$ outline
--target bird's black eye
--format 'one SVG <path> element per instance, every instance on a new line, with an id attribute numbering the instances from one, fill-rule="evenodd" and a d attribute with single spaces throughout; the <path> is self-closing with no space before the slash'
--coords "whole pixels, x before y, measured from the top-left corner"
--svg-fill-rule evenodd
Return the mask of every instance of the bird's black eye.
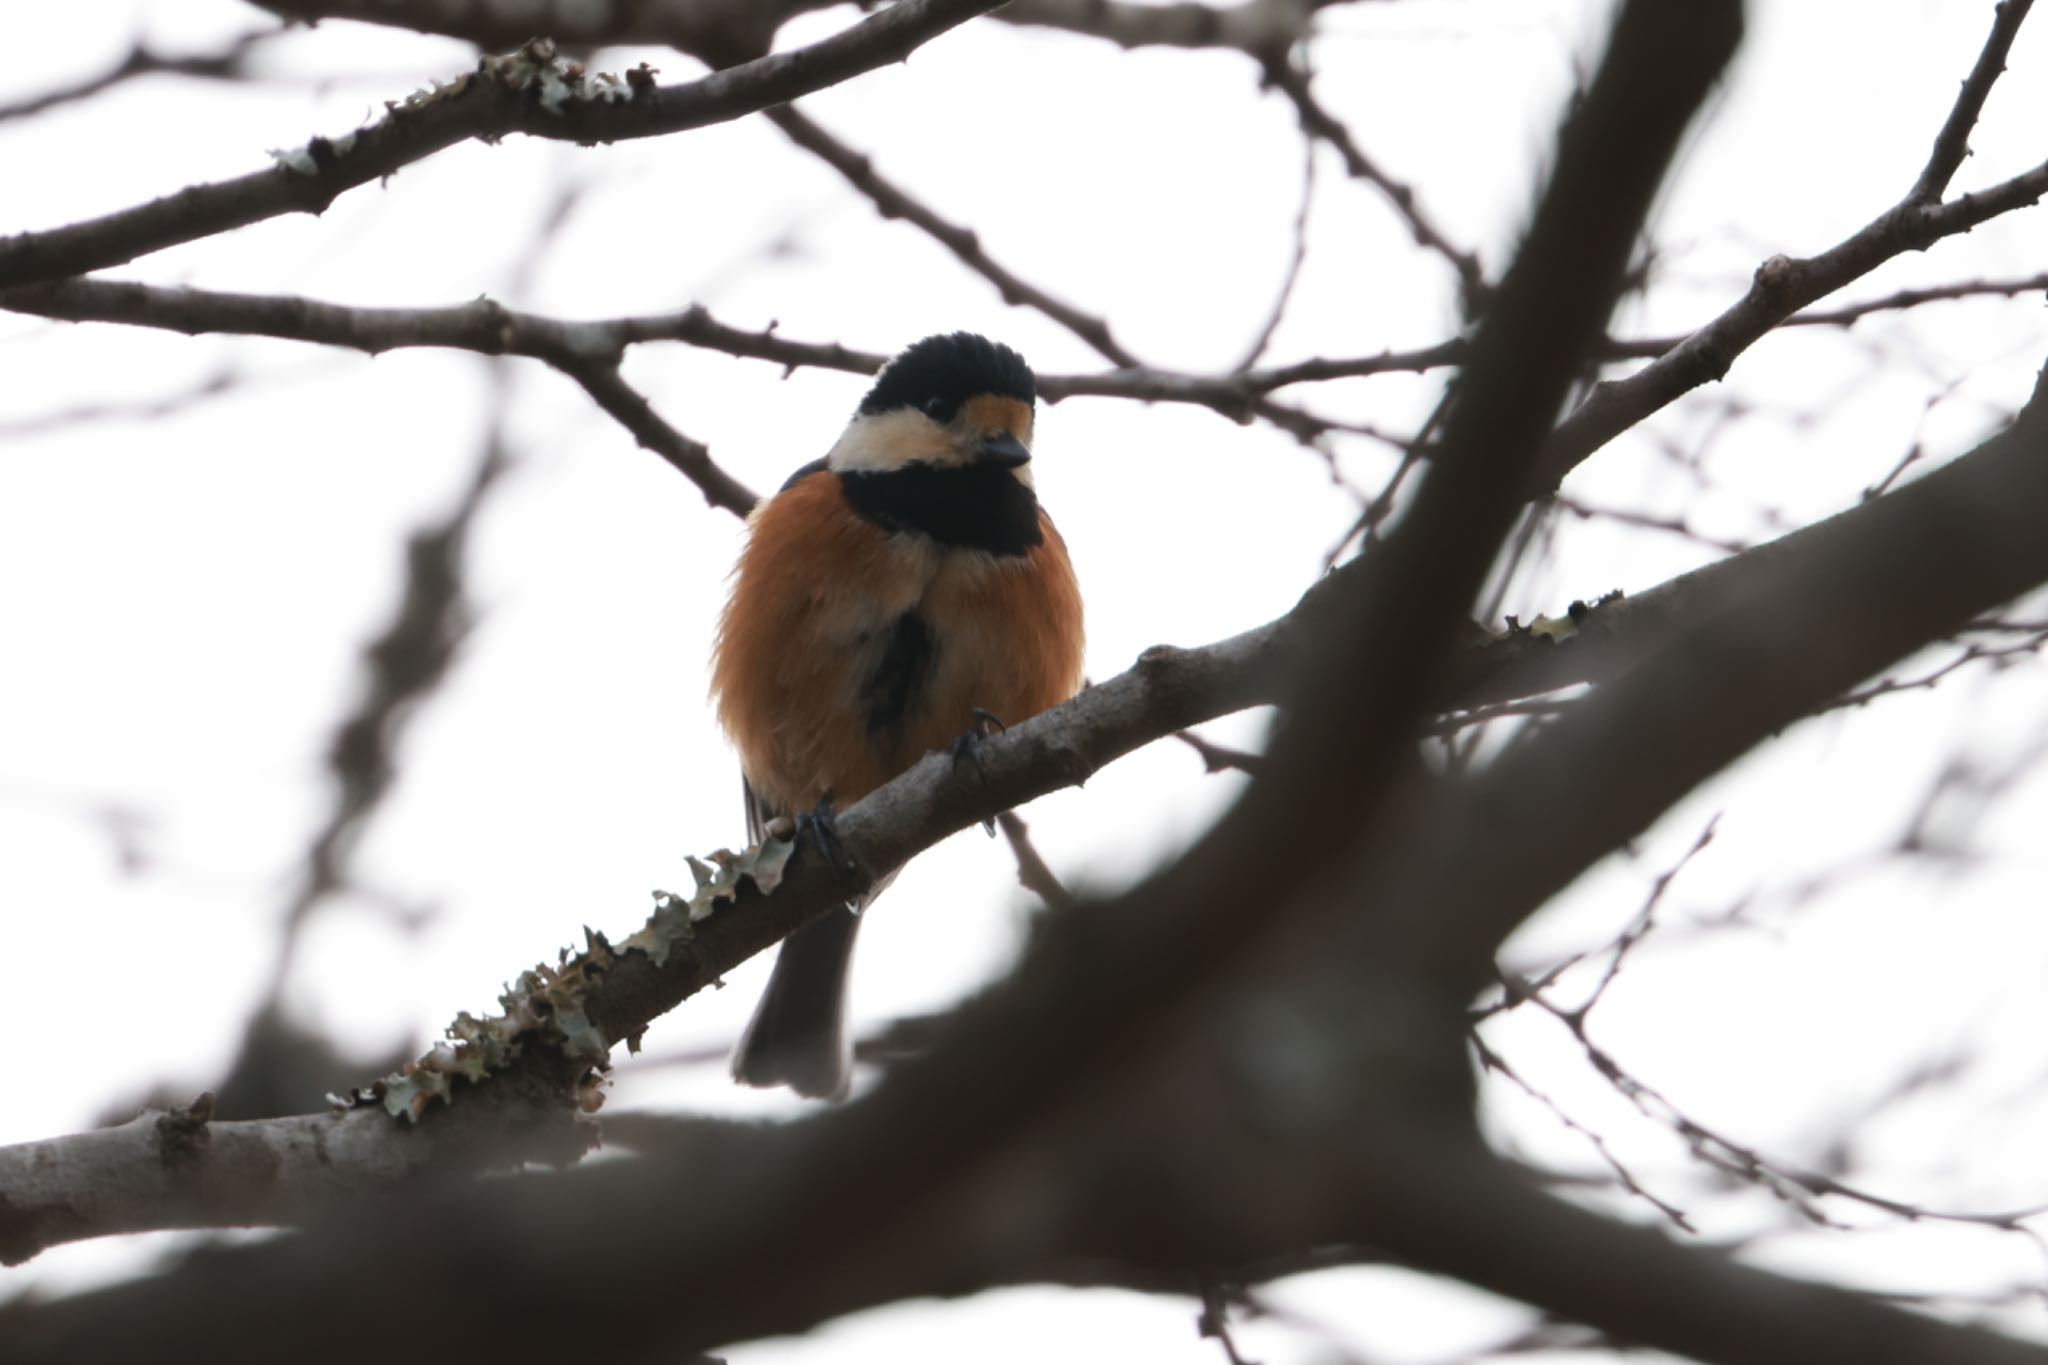
<path id="1" fill-rule="evenodd" d="M 922 411 L 934 420 L 943 424 L 951 420 L 953 406 L 943 398 L 934 397 L 926 400 L 920 406 Z"/>

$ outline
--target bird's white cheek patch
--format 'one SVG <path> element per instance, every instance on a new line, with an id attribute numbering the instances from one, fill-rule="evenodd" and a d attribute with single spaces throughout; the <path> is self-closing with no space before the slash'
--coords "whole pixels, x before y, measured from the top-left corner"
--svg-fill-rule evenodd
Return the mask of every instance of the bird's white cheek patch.
<path id="1" fill-rule="evenodd" d="M 855 418 L 828 455 L 829 468 L 843 472 L 888 472 L 917 461 L 936 463 L 957 462 L 958 457 L 945 431 L 919 411 L 905 409 Z"/>

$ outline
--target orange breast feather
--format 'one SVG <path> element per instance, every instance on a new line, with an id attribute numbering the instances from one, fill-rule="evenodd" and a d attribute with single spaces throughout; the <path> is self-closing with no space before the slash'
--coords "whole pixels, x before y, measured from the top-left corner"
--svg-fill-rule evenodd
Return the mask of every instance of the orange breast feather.
<path id="1" fill-rule="evenodd" d="M 769 810 L 806 811 L 828 796 L 843 808 L 968 729 L 978 706 L 1012 725 L 1069 697 L 1081 684 L 1083 637 L 1081 600 L 1064 544 L 1041 510 L 1042 543 L 1023 556 L 1000 558 L 975 550 L 946 549 L 917 534 L 890 534 L 861 518 L 845 503 L 837 476 L 821 472 L 798 481 L 756 510 L 719 631 L 711 680 L 720 720 L 738 750 L 747 780 Z M 935 647 L 898 725 L 872 730 L 863 696 L 900 617 L 912 611 L 923 619 Z"/>

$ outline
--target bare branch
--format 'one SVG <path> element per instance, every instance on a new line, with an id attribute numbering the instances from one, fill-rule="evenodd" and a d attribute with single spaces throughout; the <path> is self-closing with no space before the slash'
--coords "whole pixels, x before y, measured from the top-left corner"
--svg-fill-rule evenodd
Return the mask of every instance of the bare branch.
<path id="1" fill-rule="evenodd" d="M 757 498 L 711 459 L 708 449 L 665 422 L 621 376 L 617 363 L 629 343 L 660 339 L 693 340 L 738 354 L 844 368 L 876 369 L 882 360 L 836 347 L 785 343 L 767 333 L 746 333 L 717 322 L 699 307 L 668 315 L 589 322 L 568 322 L 512 312 L 486 299 L 442 310 L 353 308 L 288 296 L 258 296 L 92 280 L 63 280 L 0 292 L 0 306 L 50 316 L 127 322 L 188 332 L 239 332 L 352 347 L 373 354 L 403 346 L 446 346 L 492 355 L 517 354 L 544 360 L 576 381 L 607 412 L 627 428 L 644 447 L 661 456 L 700 487 L 708 503 L 744 517 Z"/>
<path id="2" fill-rule="evenodd" d="M 1013 811 L 1006 811 L 997 816 L 997 822 L 1011 846 L 1018 865 L 1019 883 L 1039 897 L 1052 910 L 1070 910 L 1076 903 L 1074 898 L 1043 859 L 1030 838 L 1028 824 Z"/>
<path id="3" fill-rule="evenodd" d="M 1283 51 L 1306 35 L 1312 14 L 1337 0 L 1242 0 L 1234 6 L 1216 7 L 1198 3 L 1134 4 L 1113 0 L 1014 0 L 996 15 L 1008 23 L 1056 28 L 1103 39 L 1128 49 L 1159 45 L 1190 49 L 1235 49 L 1261 59 Z"/>
<path id="4" fill-rule="evenodd" d="M 720 322 L 700 305 L 669 313 L 576 321 L 511 310 L 486 297 L 446 307 L 394 308 L 348 306 L 289 295 L 259 295 L 98 279 L 66 279 L 0 291 L 0 309 L 65 320 L 117 322 L 189 333 L 239 333 L 344 347 L 374 355 L 405 347 L 437 347 L 535 358 L 565 370 L 587 364 L 616 364 L 630 345 L 669 340 L 794 367 L 808 366 L 858 373 L 874 373 L 887 357 L 834 344 L 788 340 L 771 328 L 755 333 Z"/>
<path id="5" fill-rule="evenodd" d="M 212 1228 L 291 1224 L 350 1201 L 384 1197 L 432 1173 L 456 1174 L 535 1161 L 566 1165 L 592 1145 L 597 1131 L 558 1106 L 488 1103 L 400 1142 L 389 1118 L 379 1110 L 361 1109 L 243 1122 L 213 1122 L 211 1094 L 184 1110 L 146 1113 L 118 1126 L 0 1149 L 0 1264 L 20 1264 L 48 1248 L 86 1238 L 175 1227 Z"/>
<path id="6" fill-rule="evenodd" d="M 597 404 L 629 430 L 643 447 L 658 455 L 697 485 L 709 504 L 745 518 L 758 500 L 755 494 L 713 462 L 708 447 L 682 434 L 658 415 L 644 396 L 627 384 L 617 364 L 590 360 L 579 360 L 561 367 L 577 381 Z"/>
<path id="7" fill-rule="evenodd" d="M 1175 731 L 1174 737 L 1185 743 L 1201 757 L 1205 772 L 1211 774 L 1235 770 L 1255 775 L 1259 772 L 1261 759 L 1258 755 L 1215 744 L 1191 730 Z"/>
<path id="8" fill-rule="evenodd" d="M 766 51 L 775 32 L 792 17 L 829 6 L 830 0 L 636 0 L 631 4 L 590 4 L 572 0 L 508 3 L 504 0 L 260 0 L 261 7 L 297 23 L 316 23 L 325 19 L 344 19 L 467 40 L 492 51 L 518 46 L 539 33 L 583 49 L 605 45 L 666 45 L 688 52 L 701 51 L 705 45 L 743 41 L 755 51 Z"/>
<path id="9" fill-rule="evenodd" d="M 176 56 L 160 53 L 139 41 L 116 65 L 89 79 L 0 107 L 0 122 L 30 117 L 64 105 L 90 98 L 124 82 L 149 75 L 170 75 L 219 80 L 237 80 L 249 74 L 248 55 L 266 41 L 276 37 L 278 30 L 270 29 L 242 33 L 220 50 L 210 53 Z"/>
<path id="10" fill-rule="evenodd" d="M 2003 72 L 2011 46 L 2033 0 L 2002 0 L 1995 7 L 1994 25 L 1969 76 L 1963 82 L 1956 101 L 1935 140 L 1930 157 L 1906 199 L 1910 203 L 1931 204 L 1938 202 L 1968 153 L 1968 138 L 1981 114 L 1993 84 Z"/>
<path id="11" fill-rule="evenodd" d="M 1803 1221 L 1820 1226 L 1842 1227 L 1817 1201 L 1831 1196 L 1907 1221 L 1936 1221 L 2021 1234 L 2048 1254 L 2048 1240 L 2028 1223 L 2048 1213 L 2048 1203 L 2010 1210 L 1978 1211 L 1944 1210 L 1888 1197 L 1844 1183 L 1835 1177 L 1772 1157 L 1691 1118 L 1655 1087 L 1633 1074 L 1589 1035 L 1586 1017 L 1621 960 L 1618 953 L 1592 999 L 1572 1010 L 1557 1006 L 1541 989 L 1531 989 L 1521 996 L 1560 1022 L 1571 1033 L 1591 1067 L 1643 1116 L 1669 1129 L 1684 1141 L 1693 1155 L 1724 1175 L 1760 1188 L 1797 1209 Z"/>
<path id="12" fill-rule="evenodd" d="M 1932 690 L 1952 674 L 1980 663 L 1987 663 L 1994 669 L 2007 667 L 2026 657 L 2040 655 L 2048 646 L 2048 629 L 2038 629 L 2026 638 L 2000 645 L 1974 643 L 1967 645 L 1955 656 L 1922 675 L 1908 679 L 1888 677 L 1832 700 L 1815 712 L 1864 706 L 1883 697 L 1910 691 Z"/>
<path id="13" fill-rule="evenodd" d="M 2048 271 L 2016 279 L 1967 281 L 1947 285 L 1905 289 L 1873 299 L 1824 310 L 1808 310 L 1794 315 L 1782 324 L 1789 327 L 1846 325 L 1875 313 L 1916 308 L 1928 303 L 1987 297 L 2013 297 L 2021 294 L 2048 291 Z"/>
<path id="14" fill-rule="evenodd" d="M 1811 258 L 1773 257 L 1758 267 L 1748 293 L 1719 316 L 1628 378 L 1603 382 L 1554 430 L 1540 462 L 1539 489 L 1552 489 L 1581 462 L 1616 436 L 1696 387 L 1719 380 L 1744 350 L 1803 308 L 1907 251 L 1918 251 L 2007 212 L 2036 203 L 2048 189 L 2048 161 L 2020 175 L 1941 204 L 1920 197 L 1919 183 L 1906 197 L 1839 244 Z M 1999 6 L 1995 32 L 1972 79 L 1982 85 L 1975 98 L 1978 105 L 2002 57 L 1999 34 L 2018 24 L 2028 5 L 2007 0 Z M 1968 84 L 1948 125 L 1966 130 L 1975 117 Z M 1940 144 L 1920 183 L 1946 182 L 1949 172 L 1939 171 L 1944 155 Z"/>
<path id="15" fill-rule="evenodd" d="M 1462 829 L 1473 819 L 1497 821 L 1501 830 L 1532 828 L 1562 790 L 1587 794 L 1571 811 L 1580 828 L 1603 830 L 1600 846 L 1611 849 L 1639 835 L 1650 817 L 1749 747 L 1930 640 L 1947 638 L 1973 617 L 2038 585 L 2048 574 L 2048 540 L 2037 532 L 2048 498 L 2048 400 L 2041 389 L 2012 425 L 1967 456 L 1895 491 L 1749 552 L 1669 582 L 1646 598 L 1693 591 L 1708 573 L 1721 580 L 1716 592 L 1695 597 L 1681 641 L 1650 649 L 1602 689 L 1596 706 L 1577 705 L 1528 742 L 1508 753 L 1426 828 Z M 1575 857 L 1553 862 L 1559 848 L 1519 847 L 1497 838 L 1457 922 L 1470 929 L 1491 918 L 1493 938 L 1437 948 L 1467 955 L 1463 968 L 1477 990 L 1499 941 L 1528 911 L 1526 897 L 1550 895 L 1585 868 Z M 1592 613 L 1589 623 L 1623 619 L 1645 599 L 1628 599 Z M 1811 557 L 1797 576 L 1779 578 L 1774 570 L 1792 552 Z M 1661 735 L 1659 763 L 1645 764 L 1638 747 L 1651 734 Z M 1439 886 L 1431 908 L 1450 904 Z M 1938 576 L 1923 571 L 1932 562 L 1945 566 Z"/>
<path id="16" fill-rule="evenodd" d="M 474 74 L 390 107 L 386 117 L 341 138 L 317 137 L 267 170 L 187 189 L 139 206 L 66 226 L 0 238 L 0 288 L 91 271 L 178 244 L 294 211 L 320 213 L 343 191 L 372 182 L 460 141 L 515 134 L 589 143 L 655 136 L 723 122 L 793 99 L 905 57 L 924 42 L 993 7 L 995 0 L 905 0 L 806 48 L 771 54 L 681 85 L 659 87 L 650 80 L 591 78 L 540 43 L 482 63 Z"/>
<path id="17" fill-rule="evenodd" d="M 1533 1085 L 1502 1056 L 1475 1033 L 1473 1044 L 1479 1063 L 1485 1070 L 1502 1078 L 1547 1110 L 1561 1125 L 1586 1141 L 1612 1173 L 1622 1190 L 1646 1203 L 1681 1231 L 1696 1234 L 1697 1229 L 1683 1209 L 1653 1192 L 1638 1179 L 1619 1158 L 1602 1135 L 1574 1117 L 1552 1097 Z"/>
<path id="18" fill-rule="evenodd" d="M 1246 349 L 1243 359 L 1233 368 L 1234 372 L 1243 372 L 1257 365 L 1265 355 L 1275 334 L 1284 320 L 1307 260 L 1310 222 L 1315 199 L 1318 157 L 1312 139 L 1305 148 L 1301 197 L 1293 226 L 1293 242 L 1287 268 L 1266 319 Z"/>
<path id="19" fill-rule="evenodd" d="M 1141 363 L 1112 336 L 1107 322 L 1060 300 L 1008 270 L 986 253 L 975 230 L 951 223 L 874 169 L 871 158 L 850 148 L 798 110 L 787 106 L 768 110 L 768 117 L 797 144 L 827 163 L 872 202 L 884 218 L 903 218 L 951 251 L 964 265 L 993 284 L 1007 304 L 1033 308 L 1062 325 L 1114 364 L 1133 370 Z"/>
<path id="20" fill-rule="evenodd" d="M 1707 535 L 1694 528 L 1683 516 L 1663 517 L 1624 508 L 1604 508 L 1591 506 L 1577 499 L 1559 493 L 1550 500 L 1552 505 L 1582 520 L 1605 519 L 1645 529 L 1662 531 L 1724 553 L 1739 553 L 1749 547 L 1746 543 Z"/>
<path id="21" fill-rule="evenodd" d="M 77 404 L 0 424 L 0 439 L 15 440 L 104 421 L 138 423 L 173 416 L 199 406 L 209 400 L 229 392 L 246 382 L 246 376 L 223 367 L 173 392 L 127 402 L 91 402 Z"/>
<path id="22" fill-rule="evenodd" d="M 95 279 L 70 279 L 0 290 L 0 308 L 49 318 L 127 323 L 197 334 L 219 332 L 259 335 L 346 347 L 372 354 L 412 346 L 456 348 L 488 355 L 514 354 L 539 359 L 567 372 L 616 363 L 629 345 L 674 340 L 783 365 L 872 375 L 888 357 L 839 345 L 791 340 L 773 329 L 750 331 L 717 321 L 702 305 L 671 313 L 573 321 L 514 311 L 486 298 L 448 307 L 398 308 L 354 307 L 284 295 L 256 295 Z M 1420 372 L 1458 362 L 1468 351 L 1464 342 L 1450 342 L 1435 347 L 1342 360 L 1314 359 L 1222 376 L 1201 376 L 1147 368 L 1123 369 L 1088 375 L 1041 374 L 1037 388 L 1050 402 L 1081 395 L 1203 405 L 1235 420 L 1270 413 L 1262 395 L 1293 384 L 1398 372 Z M 1351 428 L 1310 417 L 1321 429 Z"/>
<path id="23" fill-rule="evenodd" d="M 1441 255 L 1457 275 L 1466 315 L 1475 315 L 1484 305 L 1489 290 L 1476 254 L 1455 245 L 1423 212 L 1412 188 L 1388 175 L 1358 146 L 1349 129 L 1315 98 L 1309 73 L 1282 54 L 1267 61 L 1266 78 L 1294 103 L 1303 131 L 1309 136 L 1326 142 L 1340 154 L 1350 175 L 1379 189 L 1410 231 L 1417 243 Z"/>

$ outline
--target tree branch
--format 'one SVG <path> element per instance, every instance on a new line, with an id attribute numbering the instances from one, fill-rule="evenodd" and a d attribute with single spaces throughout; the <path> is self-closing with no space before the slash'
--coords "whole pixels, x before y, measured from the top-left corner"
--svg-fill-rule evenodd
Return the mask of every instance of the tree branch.
<path id="1" fill-rule="evenodd" d="M 116 322 L 183 332 L 258 335 L 345 347 L 373 354 L 406 347 L 445 347 L 492 355 L 518 355 L 543 360 L 582 382 L 585 373 L 615 365 L 630 345 L 673 340 L 791 367 L 808 366 L 861 374 L 874 374 L 888 357 L 839 345 L 791 340 L 773 329 L 750 331 L 719 322 L 701 305 L 670 313 L 574 321 L 515 311 L 486 298 L 454 306 L 411 308 L 355 307 L 285 295 L 256 295 L 98 279 L 64 279 L 0 290 L 0 309 L 65 320 Z M 1202 405 L 1237 421 L 1256 413 L 1282 421 L 1259 402 L 1266 393 L 1295 384 L 1397 372 L 1420 372 L 1458 362 L 1469 351 L 1466 342 L 1454 341 L 1427 348 L 1346 359 L 1318 358 L 1214 377 L 1137 367 L 1084 375 L 1040 374 L 1037 388 L 1050 402 L 1083 395 Z M 725 475 L 707 475 L 706 494 L 715 505 L 735 505 Z"/>
<path id="2" fill-rule="evenodd" d="M 786 106 L 768 110 L 768 116 L 791 140 L 832 167 L 873 203 L 883 218 L 907 220 L 952 252 L 967 268 L 989 281 L 1008 305 L 1031 307 L 1063 326 L 1111 362 L 1124 368 L 1137 369 L 1141 363 L 1112 336 L 1107 322 L 1058 299 L 1008 270 L 987 253 L 974 230 L 951 223 L 875 170 L 871 158 L 853 150 L 795 108 Z"/>
<path id="3" fill-rule="evenodd" d="M 655 136 L 723 122 L 790 100 L 908 56 L 924 42 L 993 7 L 997 0 L 905 0 L 808 47 L 759 58 L 681 85 L 658 86 L 648 78 L 589 77 L 540 41 L 502 57 L 486 58 L 472 74 L 389 107 L 385 117 L 342 138 L 315 138 L 265 171 L 185 189 L 149 203 L 62 227 L 0 238 L 0 288 L 87 272 L 292 211 L 320 213 L 343 191 L 381 179 L 457 142 L 519 134 L 589 143 Z"/>
<path id="4" fill-rule="evenodd" d="M 626 382 L 617 364 L 584 359 L 561 366 L 599 406 L 633 434 L 642 446 L 661 457 L 699 487 L 708 503 L 744 519 L 758 500 L 757 495 L 713 462 L 708 447 L 678 431 L 655 412 L 650 402 Z"/>
<path id="5" fill-rule="evenodd" d="M 1946 181 L 1944 144 L 1952 128 L 1968 129 L 1990 83 L 1989 66 L 2001 63 L 2004 47 L 2031 0 L 2004 0 L 1976 73 L 1965 85 L 1926 171 L 1906 197 L 1851 236 L 1817 256 L 1798 260 L 1776 255 L 1759 266 L 1746 296 L 1647 366 L 1624 379 L 1601 382 L 1552 435 L 1539 462 L 1539 488 L 1554 489 L 1571 470 L 1612 439 L 1698 386 L 1722 379 L 1738 355 L 1799 310 L 1907 251 L 1918 251 L 2011 210 L 2036 203 L 2048 189 L 2048 162 L 1993 186 L 1941 204 L 1919 198 L 1922 185 Z"/>
<path id="6" fill-rule="evenodd" d="M 217 51 L 183 56 L 163 55 L 140 41 L 116 64 L 96 76 L 0 107 L 0 122 L 22 119 L 95 96 L 121 83 L 149 75 L 172 75 L 215 80 L 235 80 L 247 77 L 249 54 L 263 43 L 278 36 L 276 28 L 241 33 Z"/>
<path id="7" fill-rule="evenodd" d="M 1306 35 L 1312 14 L 1341 0 L 1247 0 L 1221 7 L 1197 3 L 1134 4 L 1111 0 L 1014 0 L 996 15 L 1010 24 L 1053 28 L 1106 40 L 1128 50 L 1157 45 L 1188 49 L 1233 49 L 1263 60 L 1269 53 L 1282 52 Z"/>
<path id="8" fill-rule="evenodd" d="M 1679 635 L 1660 646 L 1639 638 L 1632 647 L 1650 649 L 1601 689 L 1594 703 L 1573 708 L 1422 823 L 1429 831 L 1497 830 L 1483 864 L 1450 888 L 1436 882 L 1425 922 L 1408 926 L 1478 991 L 1490 971 L 1497 946 L 1536 904 L 1578 876 L 1593 855 L 1637 837 L 1655 815 L 1767 736 L 1804 717 L 1898 658 L 1961 629 L 1971 618 L 2048 581 L 2048 540 L 2038 530 L 2048 511 L 2048 372 L 2014 423 L 1968 455 L 1904 487 L 1727 561 L 1671 581 L 1652 596 L 1690 599 Z M 1579 837 L 1557 840 L 1554 813 L 1560 791 L 1576 794 L 1570 813 Z M 1657 735 L 1659 762 L 1642 762 L 1639 749 Z M 1450 921 L 1464 927 L 1456 942 L 1439 926 Z"/>
<path id="9" fill-rule="evenodd" d="M 1995 7 L 1994 25 L 1969 76 L 1964 81 L 1956 101 L 1935 140 L 1930 157 L 1907 197 L 1909 203 L 1936 204 L 1969 153 L 1968 139 L 1981 114 L 1993 84 L 2004 71 L 2010 49 L 2019 28 L 2031 7 L 2032 0 L 2001 0 Z"/>
<path id="10" fill-rule="evenodd" d="M 531 1161 L 563 1166 L 576 1160 L 597 1140 L 596 1126 L 575 1121 L 575 1109 L 509 1088 L 429 1131 L 400 1131 L 381 1110 L 363 1108 L 264 1120 L 225 1122 L 211 1120 L 213 1097 L 207 1094 L 185 1110 L 145 1113 L 119 1126 L 0 1148 L 0 1264 L 18 1264 L 56 1246 L 86 1238 L 176 1228 L 222 1228 L 297 1224 L 353 1202 L 387 1198 L 429 1179 L 447 1179 Z"/>
<path id="11" fill-rule="evenodd" d="M 1294 103 L 1304 135 L 1327 142 L 1340 155 L 1351 178 L 1365 181 L 1380 190 L 1410 231 L 1416 243 L 1437 253 L 1448 263 L 1459 280 L 1460 292 L 1467 316 L 1476 315 L 1484 305 L 1489 290 L 1477 255 L 1454 244 L 1421 209 L 1413 188 L 1391 177 L 1364 153 L 1343 122 L 1330 113 L 1316 98 L 1309 73 L 1293 64 L 1284 49 L 1266 61 L 1266 78 Z"/>

